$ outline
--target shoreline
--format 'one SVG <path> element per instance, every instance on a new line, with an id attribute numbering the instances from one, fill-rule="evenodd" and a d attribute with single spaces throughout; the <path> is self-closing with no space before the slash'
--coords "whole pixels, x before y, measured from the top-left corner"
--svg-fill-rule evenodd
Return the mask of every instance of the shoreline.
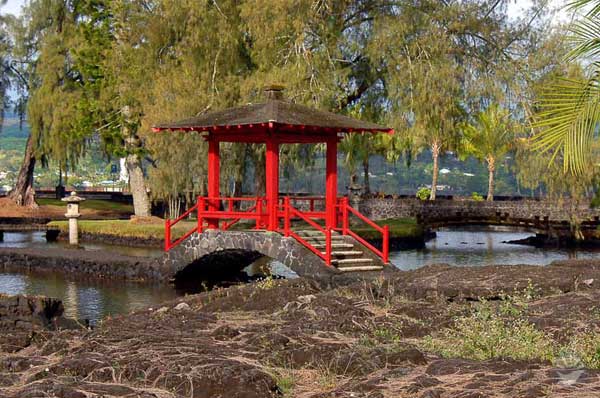
<path id="1" fill-rule="evenodd" d="M 160 271 L 157 263 L 150 258 L 125 256 L 112 252 L 109 257 L 105 252 L 66 248 L 0 248 L 0 271 L 25 273 L 29 272 L 44 273 L 52 273 L 56 272 L 81 278 L 86 278 L 102 280 L 120 280 L 144 283 L 162 283 Z"/>
<path id="2" fill-rule="evenodd" d="M 559 248 L 570 249 L 577 249 L 581 248 L 590 249 L 600 249 L 600 239 L 594 238 L 590 238 L 580 241 L 565 237 L 559 238 L 551 237 L 545 234 L 538 234 L 533 235 L 526 238 L 514 240 L 504 241 L 501 243 L 529 246 L 544 249 L 555 249 Z"/>

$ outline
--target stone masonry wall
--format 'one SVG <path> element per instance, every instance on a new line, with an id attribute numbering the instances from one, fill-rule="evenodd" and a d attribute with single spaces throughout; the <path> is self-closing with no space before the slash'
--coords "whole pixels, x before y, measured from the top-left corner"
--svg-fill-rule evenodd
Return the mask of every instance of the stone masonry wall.
<path id="1" fill-rule="evenodd" d="M 493 217 L 499 213 L 503 216 L 507 214 L 509 218 L 524 219 L 530 219 L 547 217 L 551 221 L 560 221 L 569 220 L 570 209 L 571 203 L 561 203 L 530 200 L 508 201 L 496 201 L 492 202 L 467 200 L 449 200 L 423 201 L 416 199 L 400 198 L 396 199 L 390 198 L 372 198 L 362 200 L 359 206 L 361 212 L 372 219 L 378 220 L 407 217 L 420 217 L 431 220 L 438 218 L 445 218 L 460 215 L 464 216 Z M 586 203 L 577 207 L 576 212 L 580 220 L 593 220 L 600 216 L 600 209 L 590 209 Z"/>
<path id="2" fill-rule="evenodd" d="M 168 279 L 173 277 L 180 271 L 209 254 L 227 250 L 245 250 L 249 252 L 256 252 L 280 261 L 301 276 L 309 275 L 316 278 L 329 278 L 337 271 L 328 267 L 324 267 L 321 259 L 297 242 L 292 238 L 286 238 L 276 233 L 252 231 L 232 231 L 224 232 L 216 230 L 208 230 L 201 234 L 195 233 L 186 240 L 163 256 L 160 261 L 160 267 L 163 278 Z"/>

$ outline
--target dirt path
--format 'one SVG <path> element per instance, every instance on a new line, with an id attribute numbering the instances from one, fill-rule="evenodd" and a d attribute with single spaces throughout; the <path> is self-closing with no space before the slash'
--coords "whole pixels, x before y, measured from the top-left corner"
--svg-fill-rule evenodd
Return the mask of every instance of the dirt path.
<path id="1" fill-rule="evenodd" d="M 596 397 L 600 390 L 600 372 L 544 359 L 496 359 L 482 360 L 444 358 L 425 347 L 427 339 L 455 327 L 458 319 L 470 315 L 475 308 L 519 308 L 518 318 L 561 345 L 579 332 L 600 330 L 600 317 L 595 309 L 600 299 L 600 267 L 596 262 L 576 261 L 544 267 L 515 266 L 468 268 L 437 266 L 401 273 L 397 277 L 323 291 L 307 280 L 265 281 L 186 297 L 163 306 L 105 320 L 95 331 L 38 332 L 32 339 L 28 333 L 0 332 L 0 396 L 9 398 L 50 396 L 76 398 L 93 397 L 273 397 L 280 396 L 309 398 L 352 397 L 478 398 L 483 397 Z M 514 302 L 508 300 L 506 294 L 514 294 Z M 502 312 L 507 317 L 518 316 Z"/>

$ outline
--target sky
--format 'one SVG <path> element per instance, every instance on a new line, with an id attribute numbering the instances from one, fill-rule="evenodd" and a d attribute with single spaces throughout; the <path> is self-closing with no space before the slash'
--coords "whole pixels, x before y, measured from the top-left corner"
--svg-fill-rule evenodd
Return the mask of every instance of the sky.
<path id="1" fill-rule="evenodd" d="M 0 12 L 9 14 L 18 15 L 22 6 L 25 2 L 25 0 L 8 0 L 7 4 L 1 8 Z"/>

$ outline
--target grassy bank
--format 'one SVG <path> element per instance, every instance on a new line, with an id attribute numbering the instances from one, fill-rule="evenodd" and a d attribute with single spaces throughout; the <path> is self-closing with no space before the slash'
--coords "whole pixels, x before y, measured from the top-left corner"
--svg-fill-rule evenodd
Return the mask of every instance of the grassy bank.
<path id="1" fill-rule="evenodd" d="M 79 232 L 84 233 L 108 235 L 123 237 L 149 239 L 164 239 L 164 224 L 159 222 L 153 223 L 136 223 L 129 220 L 79 220 Z M 172 230 L 172 237 L 177 238 L 193 228 L 197 224 L 194 222 L 179 222 Z M 68 231 L 68 221 L 53 221 L 47 225 L 51 228 L 63 231 Z"/>
<path id="2" fill-rule="evenodd" d="M 422 237 L 424 231 L 422 226 L 418 224 L 415 218 L 399 218 L 395 219 L 389 219 L 375 222 L 380 226 L 389 225 L 390 238 L 417 238 Z M 381 239 L 381 233 L 370 227 L 365 224 L 351 226 L 351 229 L 365 239 Z"/>
<path id="3" fill-rule="evenodd" d="M 151 223 L 138 223 L 127 220 L 79 220 L 79 231 L 83 233 L 97 234 L 147 239 L 164 239 L 164 223 L 159 221 Z M 416 223 L 415 219 L 392 219 L 394 220 L 379 221 L 378 225 L 390 225 L 390 238 L 413 238 L 422 236 L 422 227 Z M 366 239 L 376 239 L 381 238 L 381 234 L 377 231 L 369 227 L 362 225 L 352 226 L 352 230 Z M 172 228 L 172 238 L 179 237 L 196 226 L 196 221 L 182 221 Z M 52 221 L 47 225 L 51 228 L 63 231 L 68 231 L 68 224 L 66 220 L 64 221 Z M 232 229 L 236 230 L 245 229 L 251 229 L 253 224 L 238 223 Z"/>

